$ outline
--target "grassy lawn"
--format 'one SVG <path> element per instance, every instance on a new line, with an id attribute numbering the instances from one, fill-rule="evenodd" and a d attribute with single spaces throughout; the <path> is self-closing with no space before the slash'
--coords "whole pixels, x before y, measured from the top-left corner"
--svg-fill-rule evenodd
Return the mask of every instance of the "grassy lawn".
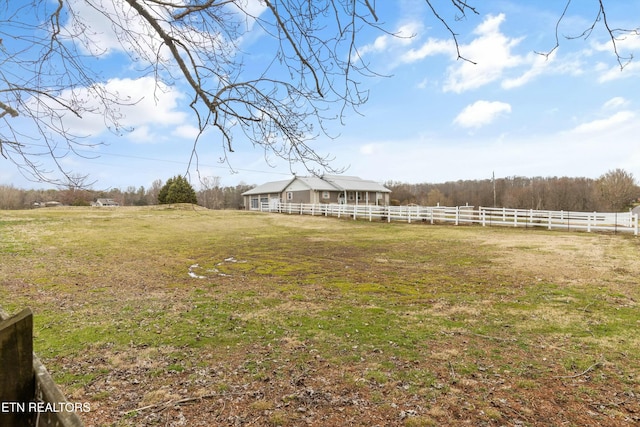
<path id="1" fill-rule="evenodd" d="M 108 209 L 70 208 L 0 212 L 0 306 L 12 314 L 29 305 L 35 313 L 35 349 L 71 402 L 91 402 L 91 412 L 81 415 L 87 426 L 201 425 L 330 426 L 542 425 L 595 426 L 634 425 L 640 421 L 640 279 L 640 240 L 635 236 L 488 227 L 369 222 L 307 216 L 157 207 Z"/>

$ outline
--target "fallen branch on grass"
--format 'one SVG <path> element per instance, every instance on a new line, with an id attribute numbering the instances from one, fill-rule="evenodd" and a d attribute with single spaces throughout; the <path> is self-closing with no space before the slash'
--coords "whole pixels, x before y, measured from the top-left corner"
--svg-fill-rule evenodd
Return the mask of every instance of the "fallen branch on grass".
<path id="1" fill-rule="evenodd" d="M 602 365 L 602 362 L 598 361 L 592 365 L 582 372 L 574 375 L 564 376 L 556 376 L 553 378 L 564 379 L 570 379 L 579 377 L 584 375 L 591 371 L 595 368 Z"/>
<path id="2" fill-rule="evenodd" d="M 160 408 L 161 411 L 173 406 L 181 405 L 182 404 L 191 402 L 215 397 L 220 395 L 217 393 L 212 393 L 201 396 L 195 397 L 189 397 L 177 400 L 171 400 L 164 402 L 148 405 L 143 407 L 137 408 L 121 413 L 121 415 L 126 416 L 136 412 L 141 412 L 150 409 L 156 409 Z"/>
<path id="3" fill-rule="evenodd" d="M 469 335 L 491 340 L 506 342 L 515 342 L 518 340 L 515 338 L 506 338 L 491 336 L 475 333 L 471 333 L 470 331 Z"/>

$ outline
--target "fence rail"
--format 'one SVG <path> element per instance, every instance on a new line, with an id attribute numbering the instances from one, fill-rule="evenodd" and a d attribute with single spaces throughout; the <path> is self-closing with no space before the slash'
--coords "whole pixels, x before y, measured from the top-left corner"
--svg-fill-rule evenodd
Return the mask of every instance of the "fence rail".
<path id="1" fill-rule="evenodd" d="M 40 360 L 33 352 L 33 313 L 27 308 L 12 317 L 0 307 L 0 402 L 4 405 L 0 411 L 0 426 L 68 427 L 82 427 L 83 424 L 77 414 L 69 409 L 68 401 L 53 381 L 50 375 Z M 50 405 L 55 410 L 47 410 L 45 405 Z M 39 410 L 44 407 L 44 411 Z"/>
<path id="2" fill-rule="evenodd" d="M 638 235 L 638 215 L 631 212 L 611 213 L 564 211 L 534 210 L 498 208 L 463 206 L 454 207 L 432 206 L 391 206 L 331 204 L 278 203 L 262 203 L 257 211 L 293 214 L 330 216 L 357 219 L 391 221 L 439 223 L 468 224 L 478 224 L 484 226 L 542 227 L 550 230 L 555 229 L 593 231 L 628 232 Z"/>

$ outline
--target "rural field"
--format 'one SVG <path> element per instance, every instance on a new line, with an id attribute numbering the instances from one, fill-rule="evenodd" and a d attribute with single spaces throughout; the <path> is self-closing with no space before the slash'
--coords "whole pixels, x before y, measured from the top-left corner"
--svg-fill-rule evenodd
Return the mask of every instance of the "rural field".
<path id="1" fill-rule="evenodd" d="M 11 314 L 30 306 L 34 313 L 35 350 L 71 402 L 90 402 L 91 412 L 81 414 L 86 426 L 621 426 L 640 424 L 640 240 L 635 236 L 490 227 L 371 222 L 308 216 L 206 210 L 197 206 L 133 208 L 62 208 L 0 212 L 0 306 Z"/>

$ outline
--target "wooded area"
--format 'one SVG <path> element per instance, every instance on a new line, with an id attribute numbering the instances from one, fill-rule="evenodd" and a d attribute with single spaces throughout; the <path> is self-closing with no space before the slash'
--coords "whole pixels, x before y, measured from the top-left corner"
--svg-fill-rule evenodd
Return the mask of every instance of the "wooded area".
<path id="1" fill-rule="evenodd" d="M 387 180 L 384 185 L 391 190 L 391 205 L 452 206 L 476 206 L 503 207 L 519 209 L 556 210 L 592 212 L 597 211 L 623 211 L 640 201 L 640 189 L 632 174 L 621 169 L 617 169 L 605 173 L 597 179 L 564 177 L 512 177 L 478 180 L 461 180 L 442 183 L 427 183 L 413 184 Z M 54 201 L 70 206 L 87 206 L 98 198 L 111 198 L 121 206 L 141 206 L 158 204 L 158 195 L 164 184 L 162 180 L 155 180 L 149 188 L 130 186 L 125 189 L 92 190 L 70 185 L 66 188 L 42 190 L 26 190 L 4 185 L 0 187 L 0 209 L 22 209 L 34 207 L 34 203 Z M 211 209 L 237 209 L 243 206 L 242 193 L 254 187 L 254 185 L 240 184 L 233 186 L 221 186 L 219 177 L 200 178 L 199 185 L 194 185 L 199 205 Z"/>
<path id="2" fill-rule="evenodd" d="M 461 180 L 436 184 L 425 183 L 419 184 L 411 184 L 389 181 L 384 185 L 391 190 L 392 204 L 401 205 L 415 204 L 425 206 L 461 206 L 465 205 L 478 206 L 507 207 L 517 209 L 562 210 L 591 212 L 596 211 L 624 211 L 640 198 L 640 188 L 630 173 L 620 169 L 608 172 L 597 179 L 564 177 L 523 177 L 517 176 L 502 178 L 479 180 Z"/>
<path id="3" fill-rule="evenodd" d="M 158 204 L 158 195 L 162 185 L 162 180 L 156 180 L 150 188 L 130 186 L 123 190 L 119 189 L 97 190 L 71 188 L 30 190 L 19 189 L 12 186 L 0 186 L 0 209 L 26 209 L 34 207 L 34 203 L 45 203 L 53 201 L 69 206 L 89 206 L 91 202 L 99 198 L 111 198 L 121 206 L 142 206 Z M 242 193 L 253 187 L 245 184 L 224 187 L 217 185 L 202 185 L 197 192 L 198 204 L 209 209 L 236 209 L 243 206 Z"/>

